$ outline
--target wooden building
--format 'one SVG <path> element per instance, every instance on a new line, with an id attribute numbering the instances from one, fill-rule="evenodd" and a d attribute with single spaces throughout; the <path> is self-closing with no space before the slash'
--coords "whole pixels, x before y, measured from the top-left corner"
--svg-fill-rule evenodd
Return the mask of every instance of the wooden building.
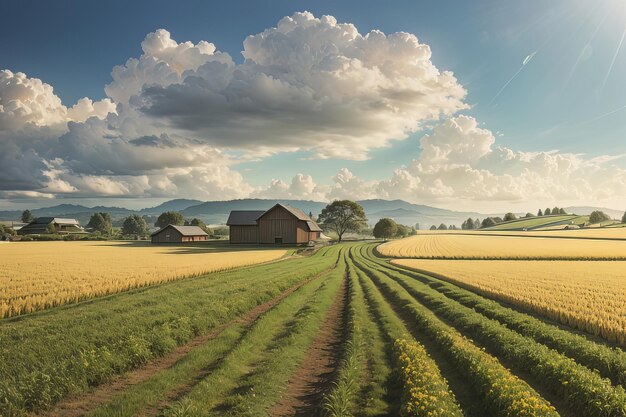
<path id="1" fill-rule="evenodd" d="M 287 205 L 277 204 L 266 211 L 232 211 L 227 222 L 230 229 L 230 243 L 241 244 L 305 244 L 319 239 L 322 230 L 312 219 L 299 209 Z"/>
<path id="2" fill-rule="evenodd" d="M 39 217 L 16 231 L 21 235 L 38 234 L 45 234 L 53 232 L 61 234 L 80 233 L 85 233 L 85 232 L 76 219 L 48 217 Z"/>
<path id="3" fill-rule="evenodd" d="M 185 243 L 207 241 L 208 239 L 208 234 L 198 226 L 184 226 L 172 225 L 170 224 L 151 234 L 151 243 Z"/>

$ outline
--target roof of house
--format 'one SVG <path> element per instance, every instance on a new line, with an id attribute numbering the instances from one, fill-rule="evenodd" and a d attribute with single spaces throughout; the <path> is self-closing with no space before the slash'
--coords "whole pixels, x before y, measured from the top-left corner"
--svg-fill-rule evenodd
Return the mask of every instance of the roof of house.
<path id="1" fill-rule="evenodd" d="M 293 207 L 289 205 L 284 205 L 280 203 L 277 203 L 277 204 L 268 210 L 262 213 L 257 219 L 261 217 L 266 213 L 278 206 L 281 207 L 289 212 L 295 216 L 298 220 L 307 221 L 311 221 L 312 219 L 301 210 L 297 208 Z"/>
<path id="2" fill-rule="evenodd" d="M 228 219 L 226 224 L 229 226 L 238 225 L 244 226 L 245 225 L 257 225 L 257 219 L 266 212 L 262 210 L 236 210 L 231 212 Z"/>
<path id="3" fill-rule="evenodd" d="M 308 227 L 311 232 L 322 232 L 322 230 L 318 224 L 314 221 L 311 220 L 306 222 Z"/>
<path id="4" fill-rule="evenodd" d="M 78 229 L 82 230 L 82 229 L 78 221 L 74 219 L 65 218 L 45 217 L 39 217 L 19 229 L 22 233 L 26 232 L 33 233 L 47 233 L 47 226 L 52 223 L 62 226 L 74 226 Z"/>
<path id="5" fill-rule="evenodd" d="M 166 229 L 170 227 L 175 229 L 184 236 L 208 236 L 208 234 L 198 226 L 186 226 L 174 225 L 170 224 L 166 226 L 151 234 L 151 236 L 155 235 Z"/>

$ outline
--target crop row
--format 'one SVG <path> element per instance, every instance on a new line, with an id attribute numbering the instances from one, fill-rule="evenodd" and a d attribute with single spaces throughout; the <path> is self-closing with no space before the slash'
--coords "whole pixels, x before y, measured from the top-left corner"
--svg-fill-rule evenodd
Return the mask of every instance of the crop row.
<path id="1" fill-rule="evenodd" d="M 560 397 L 565 398 L 570 407 L 583 411 L 586 416 L 626 416 L 626 394 L 621 386 L 614 387 L 608 379 L 603 378 L 594 371 L 578 364 L 573 360 L 548 347 L 520 334 L 485 316 L 447 297 L 417 280 L 408 278 L 390 269 L 380 272 L 381 266 L 370 263 L 370 273 L 375 280 L 389 288 L 399 300 L 403 291 L 420 302 L 438 316 L 446 320 L 454 326 L 484 345 L 493 353 L 515 365 L 518 369 L 529 373 L 547 390 Z"/>
<path id="2" fill-rule="evenodd" d="M 559 416 L 554 408 L 524 381 L 513 375 L 492 356 L 487 353 L 436 317 L 434 313 L 415 301 L 401 286 L 391 279 L 378 271 L 361 256 L 355 256 L 355 262 L 384 292 L 407 319 L 413 321 L 420 329 L 426 337 L 430 338 L 441 351 L 457 368 L 472 385 L 489 412 L 498 416 Z"/>
<path id="3" fill-rule="evenodd" d="M 614 384 L 626 385 L 626 352 L 619 348 L 610 347 L 603 344 L 594 342 L 583 336 L 544 322 L 529 315 L 503 306 L 496 302 L 459 287 L 437 277 L 387 265 L 388 268 L 421 281 L 450 298 L 457 301 L 467 307 L 471 308 L 489 318 L 494 319 L 521 334 L 548 346 L 574 359 L 578 362 L 592 369 L 596 369 L 605 377 L 611 379 Z"/>

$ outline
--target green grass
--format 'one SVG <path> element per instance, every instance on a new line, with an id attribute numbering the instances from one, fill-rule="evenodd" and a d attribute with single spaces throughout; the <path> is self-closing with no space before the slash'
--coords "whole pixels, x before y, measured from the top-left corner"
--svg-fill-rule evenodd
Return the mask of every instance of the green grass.
<path id="1" fill-rule="evenodd" d="M 187 396 L 164 413 L 165 416 L 180 416 L 183 409 L 186 417 L 207 416 L 222 413 L 234 416 L 270 416 L 270 410 L 287 384 L 289 376 L 294 372 L 323 321 L 324 316 L 333 301 L 343 277 L 344 264 L 342 262 L 321 282 L 309 283 L 262 317 L 253 328 L 223 360 L 217 368 L 194 388 Z"/>
<path id="2" fill-rule="evenodd" d="M 79 393 L 109 380 L 116 375 L 135 368 L 155 357 L 165 355 L 174 348 L 229 321 L 276 296 L 288 288 L 331 267 L 337 259 L 336 249 L 324 249 L 312 257 L 296 259 L 199 277 L 132 291 L 0 321 L 0 415 L 12 416 L 49 407 L 70 394 Z"/>
<path id="3" fill-rule="evenodd" d="M 562 224 L 564 227 L 569 224 L 574 224 L 578 225 L 583 224 L 588 220 L 588 216 L 566 215 L 550 215 L 548 216 L 540 216 L 528 218 L 523 218 L 511 221 L 500 223 L 491 227 L 485 228 L 480 230 L 521 230 L 525 229 L 530 230 L 548 226 L 558 225 Z"/>

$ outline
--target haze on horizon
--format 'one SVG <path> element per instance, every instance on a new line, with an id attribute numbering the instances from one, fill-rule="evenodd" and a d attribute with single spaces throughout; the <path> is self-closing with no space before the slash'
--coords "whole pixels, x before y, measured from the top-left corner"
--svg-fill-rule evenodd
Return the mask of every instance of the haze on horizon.
<path id="1" fill-rule="evenodd" d="M 482 0 L 425 6 L 404 0 L 387 9 L 375 2 L 305 2 L 277 1 L 265 9 L 251 1 L 232 6 L 183 1 L 175 7 L 164 2 L 109 3 L 105 6 L 64 1 L 52 9 L 42 2 L 29 2 L 42 11 L 36 16 L 22 14 L 23 6 L 12 3 L 0 19 L 0 185 L 0 210 L 48 206 L 60 203 L 119 205 L 137 209 L 175 198 L 222 200 L 238 198 L 275 198 L 326 201 L 337 198 L 362 199 L 398 199 L 450 209 L 488 212 L 526 210 L 549 206 L 599 206 L 619 209 L 626 206 L 626 78 L 626 51 L 620 50 L 626 29 L 626 4 L 615 0 L 605 0 L 592 4 L 582 1 L 524 2 Z"/>

